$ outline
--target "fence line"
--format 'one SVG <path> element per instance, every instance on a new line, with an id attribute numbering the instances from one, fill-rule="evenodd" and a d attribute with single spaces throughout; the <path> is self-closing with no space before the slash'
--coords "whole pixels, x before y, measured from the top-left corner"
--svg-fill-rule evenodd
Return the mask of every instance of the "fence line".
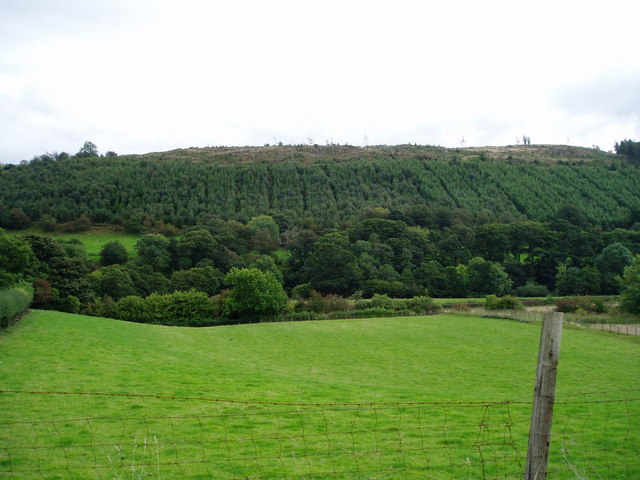
<path id="1" fill-rule="evenodd" d="M 534 312 L 523 310 L 498 310 L 488 311 L 482 308 L 474 308 L 465 310 L 449 310 L 449 312 L 466 313 L 492 318 L 499 318 L 519 321 L 527 323 L 534 322 L 541 322 L 544 317 L 544 312 Z M 640 325 L 632 324 L 616 324 L 602 323 L 600 324 L 573 322 L 569 320 L 564 323 L 576 326 L 615 333 L 630 335 L 640 336 Z"/>
<path id="2" fill-rule="evenodd" d="M 418 479 L 427 478 L 520 479 L 524 468 L 531 403 L 523 399 L 500 402 L 431 402 L 400 403 L 286 404 L 234 401 L 128 394 L 115 394 L 124 402 L 148 398 L 166 401 L 169 409 L 178 401 L 206 402 L 206 413 L 194 415 L 153 415 L 52 419 L 0 422 L 0 478 L 77 478 L 88 479 L 153 478 L 213 478 L 225 480 L 256 479 Z M 549 471 L 551 478 L 640 478 L 640 389 L 577 394 L 556 400 L 556 414 Z M 21 399 L 46 395 L 96 395 L 90 392 L 4 392 L 0 394 Z"/>

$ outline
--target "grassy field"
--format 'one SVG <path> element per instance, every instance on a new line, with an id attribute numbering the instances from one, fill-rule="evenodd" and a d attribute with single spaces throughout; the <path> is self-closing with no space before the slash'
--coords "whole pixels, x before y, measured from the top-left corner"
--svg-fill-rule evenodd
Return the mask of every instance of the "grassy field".
<path id="1" fill-rule="evenodd" d="M 460 315 L 359 320 L 242 325 L 196 329 L 144 325 L 37 310 L 0 337 L 0 390 L 103 393 L 146 396 L 127 396 L 0 393 L 0 478 L 281 478 L 348 479 L 415 478 L 522 478 L 540 325 Z M 632 400 L 640 373 L 640 339 L 568 327 L 563 334 L 551 466 L 554 478 L 639 478 L 640 468 L 635 455 L 639 447 L 640 405 Z"/>
<path id="2" fill-rule="evenodd" d="M 99 261 L 100 256 L 100 252 L 107 243 L 114 241 L 118 241 L 124 245 L 131 259 L 136 257 L 135 245 L 140 239 L 142 235 L 135 234 L 131 234 L 104 229 L 90 230 L 85 232 L 67 233 L 59 232 L 49 233 L 38 230 L 31 229 L 22 231 L 7 231 L 11 234 L 22 234 L 33 233 L 48 236 L 55 239 L 66 240 L 70 240 L 74 239 L 82 242 L 90 259 L 95 262 Z"/>

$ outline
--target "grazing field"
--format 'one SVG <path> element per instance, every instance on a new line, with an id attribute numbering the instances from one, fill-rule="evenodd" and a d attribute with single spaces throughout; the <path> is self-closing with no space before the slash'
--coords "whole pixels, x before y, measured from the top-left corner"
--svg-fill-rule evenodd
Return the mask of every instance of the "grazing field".
<path id="1" fill-rule="evenodd" d="M 91 261 L 97 262 L 100 258 L 100 252 L 105 245 L 110 242 L 118 241 L 124 245 L 131 259 L 137 255 L 134 247 L 141 237 L 141 235 L 107 230 L 90 230 L 85 232 L 65 233 L 59 232 L 51 233 L 47 233 L 39 231 L 26 230 L 24 231 L 11 231 L 10 233 L 18 234 L 35 233 L 48 236 L 60 240 L 79 240 L 84 246 Z"/>
<path id="2" fill-rule="evenodd" d="M 0 478 L 307 478 L 322 479 L 409 478 L 522 478 L 540 326 L 464 315 L 242 325 L 195 329 L 146 325 L 36 310 L 0 337 Z M 552 478 L 639 478 L 640 411 L 637 381 L 640 376 L 640 338 L 568 327 L 563 334 L 551 460 Z"/>

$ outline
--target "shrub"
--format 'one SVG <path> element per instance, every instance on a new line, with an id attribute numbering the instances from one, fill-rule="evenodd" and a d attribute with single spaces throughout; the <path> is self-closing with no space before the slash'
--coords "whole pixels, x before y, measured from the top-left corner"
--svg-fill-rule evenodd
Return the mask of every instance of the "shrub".
<path id="1" fill-rule="evenodd" d="M 407 314 L 412 313 L 408 310 L 403 309 L 399 310 L 393 310 L 382 308 L 368 308 L 357 311 L 358 317 L 365 318 L 386 317 L 395 316 L 403 314 Z"/>
<path id="2" fill-rule="evenodd" d="M 298 285 L 291 290 L 291 298 L 309 299 L 313 290 L 312 285 L 308 283 Z"/>
<path id="3" fill-rule="evenodd" d="M 637 255 L 634 260 L 632 265 L 628 266 L 624 269 L 624 273 L 620 279 L 621 291 L 621 299 L 620 304 L 621 310 L 626 312 L 640 314 L 640 255 Z"/>
<path id="4" fill-rule="evenodd" d="M 322 297 L 323 311 L 325 313 L 340 311 L 350 311 L 354 309 L 352 302 L 345 298 L 341 296 L 333 294 L 330 294 Z"/>
<path id="5" fill-rule="evenodd" d="M 532 282 L 528 282 L 528 283 L 515 289 L 515 294 L 520 297 L 545 297 L 549 295 L 549 291 L 546 286 L 537 284 Z"/>
<path id="6" fill-rule="evenodd" d="M 81 304 L 80 300 L 76 296 L 72 295 L 67 296 L 59 299 L 54 302 L 53 307 L 57 310 L 64 312 L 76 314 L 80 312 Z"/>
<path id="7" fill-rule="evenodd" d="M 123 264 L 127 262 L 128 258 L 128 253 L 125 247 L 121 242 L 117 241 L 112 241 L 104 245 L 100 252 L 100 262 L 102 266 L 107 266 L 117 264 Z"/>
<path id="8" fill-rule="evenodd" d="M 386 295 L 375 294 L 371 300 L 370 307 L 376 309 L 383 309 L 387 310 L 396 311 L 402 310 L 405 308 L 404 303 L 401 299 L 393 299 Z"/>
<path id="9" fill-rule="evenodd" d="M 494 295 L 489 295 L 485 297 L 485 309 L 490 310 L 518 310 L 523 308 L 523 304 L 518 298 L 508 295 L 502 297 L 498 297 Z"/>
<path id="10" fill-rule="evenodd" d="M 338 295 L 332 294 L 324 296 L 314 290 L 312 290 L 307 300 L 304 300 L 298 297 L 298 299 L 295 304 L 294 311 L 299 312 L 330 313 L 336 311 L 350 311 L 354 309 L 354 304 L 348 299 Z"/>
<path id="11" fill-rule="evenodd" d="M 243 269 L 233 268 L 225 277 L 226 283 L 232 286 L 231 293 L 225 298 L 224 307 L 224 315 L 233 318 L 250 317 L 276 315 L 284 312 L 287 307 L 287 298 L 282 286 L 271 272 L 263 272 L 255 268 Z"/>
<path id="12" fill-rule="evenodd" d="M 406 307 L 411 311 L 418 314 L 434 314 L 440 311 L 441 307 L 434 302 L 432 298 L 425 296 L 417 296 L 419 297 L 414 297 L 405 301 Z"/>
<path id="13" fill-rule="evenodd" d="M 213 323 L 214 311 L 214 304 L 205 293 L 193 291 L 187 292 L 177 292 L 170 294 L 161 295 L 156 293 L 152 294 L 145 298 L 145 313 L 144 318 L 147 323 L 182 326 L 201 326 Z"/>
<path id="14" fill-rule="evenodd" d="M 600 299 L 593 299 L 590 297 L 572 297 L 570 298 L 562 298 L 557 300 L 556 305 L 556 311 L 567 313 L 575 313 L 579 311 L 594 313 L 605 313 L 607 309 L 605 302 Z"/>
<path id="15" fill-rule="evenodd" d="M 354 307 L 355 305 L 356 310 L 366 310 L 372 308 L 371 301 L 371 299 L 359 299 L 354 302 Z"/>
<path id="16" fill-rule="evenodd" d="M 84 314 L 92 316 L 111 318 L 119 318 L 117 312 L 117 305 L 115 301 L 108 295 L 104 295 L 101 299 L 99 298 L 88 304 L 85 310 L 84 309 Z"/>
<path id="17" fill-rule="evenodd" d="M 0 326 L 5 327 L 12 324 L 20 315 L 27 310 L 33 299 L 33 290 L 31 286 L 26 284 L 2 290 L 0 290 Z"/>
<path id="18" fill-rule="evenodd" d="M 119 319 L 132 322 L 137 322 L 146 323 L 146 317 L 147 309 L 145 299 L 137 296 L 126 296 L 118 301 L 116 305 L 116 317 Z"/>
<path id="19" fill-rule="evenodd" d="M 127 296 L 118 301 L 115 309 L 116 317 L 122 320 L 143 323 L 180 326 L 201 326 L 214 324 L 215 310 L 214 301 L 202 292 L 190 291 L 188 292 L 177 292 L 170 294 L 160 294 L 154 293 L 145 298 L 134 296 Z"/>

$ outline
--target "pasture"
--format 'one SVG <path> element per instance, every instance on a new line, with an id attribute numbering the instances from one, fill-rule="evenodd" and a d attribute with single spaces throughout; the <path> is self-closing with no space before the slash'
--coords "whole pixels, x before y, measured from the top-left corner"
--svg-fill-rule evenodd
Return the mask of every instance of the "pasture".
<path id="1" fill-rule="evenodd" d="M 195 329 L 146 325 L 46 311 L 35 311 L 0 337 L 0 478 L 302 478 L 315 479 L 522 478 L 540 325 L 461 315 L 242 325 Z M 639 478 L 640 465 L 634 457 L 640 447 L 640 409 L 636 379 L 640 378 L 640 338 L 567 327 L 563 334 L 558 378 L 556 416 L 550 465 L 554 478 Z"/>
<path id="2" fill-rule="evenodd" d="M 19 235 L 31 233 L 48 236 L 57 240 L 78 240 L 83 244 L 91 261 L 96 262 L 100 261 L 100 252 L 105 245 L 110 242 L 118 241 L 124 245 L 130 258 L 135 258 L 136 254 L 135 245 L 140 239 L 142 235 L 125 233 L 107 229 L 93 229 L 88 231 L 68 233 L 62 232 L 43 232 L 39 230 L 29 229 L 30 230 L 10 231 L 6 233 Z"/>
<path id="3" fill-rule="evenodd" d="M 57 233 L 45 234 L 55 239 L 68 240 L 79 240 L 84 245 L 90 260 L 97 262 L 100 258 L 100 252 L 105 245 L 110 242 L 118 241 L 124 245 L 128 253 L 130 258 L 134 258 L 136 252 L 134 248 L 136 243 L 140 240 L 141 235 L 124 233 L 125 232 L 107 231 L 98 230 L 90 231 L 85 232 L 69 233 Z"/>

